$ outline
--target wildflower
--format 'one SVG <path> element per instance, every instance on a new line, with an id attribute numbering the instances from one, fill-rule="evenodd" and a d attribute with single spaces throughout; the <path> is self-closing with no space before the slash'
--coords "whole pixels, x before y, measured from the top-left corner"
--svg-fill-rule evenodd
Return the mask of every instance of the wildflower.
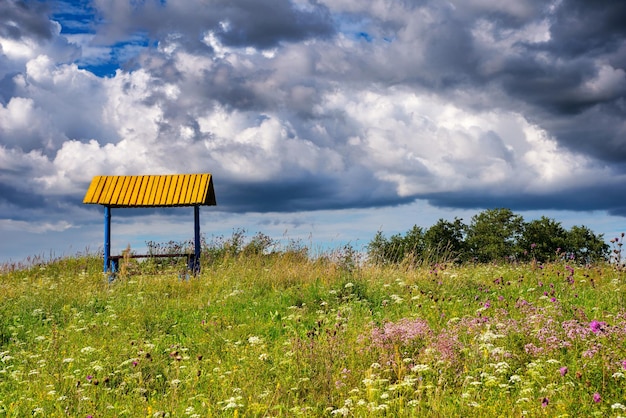
<path id="1" fill-rule="evenodd" d="M 392 346 L 397 343 L 406 344 L 423 339 L 431 334 L 432 332 L 428 324 L 425 320 L 419 319 L 412 320 L 405 318 L 395 323 L 391 322 L 387 322 L 382 328 L 374 328 L 371 333 L 373 344 L 379 347 L 385 347 Z"/>
<path id="2" fill-rule="evenodd" d="M 624 404 L 617 403 L 615 403 L 611 405 L 611 408 L 615 410 L 616 409 L 626 410 L 626 406 L 622 405 Z"/>
<path id="3" fill-rule="evenodd" d="M 568 368 L 566 367 L 561 367 L 559 370 L 559 371 L 561 375 L 561 376 L 565 376 L 568 372 Z"/>
<path id="4" fill-rule="evenodd" d="M 424 364 L 417 364 L 417 365 L 412 366 L 410 370 L 415 373 L 424 372 L 429 370 L 430 368 L 428 365 Z"/>
<path id="5" fill-rule="evenodd" d="M 623 360 L 622 362 L 622 366 L 626 371 L 626 360 Z"/>
<path id="6" fill-rule="evenodd" d="M 344 405 L 344 407 L 332 410 L 331 413 L 331 415 L 348 416 L 348 415 L 350 412 L 350 410 L 346 407 Z"/>
<path id="7" fill-rule="evenodd" d="M 589 325 L 593 333 L 597 334 L 603 331 L 606 324 L 605 322 L 598 321 L 594 319 L 594 320 L 591 321 Z"/>
<path id="8" fill-rule="evenodd" d="M 545 396 L 542 400 L 541 406 L 543 407 L 547 407 L 549 403 L 549 399 L 546 397 Z"/>
<path id="9" fill-rule="evenodd" d="M 260 337 L 256 336 L 250 336 L 248 339 L 248 343 L 251 345 L 256 345 L 262 343 L 262 339 Z"/>
<path id="10" fill-rule="evenodd" d="M 593 399 L 594 403 L 598 403 L 601 402 L 601 396 L 597 391 L 595 394 L 594 392 Z"/>

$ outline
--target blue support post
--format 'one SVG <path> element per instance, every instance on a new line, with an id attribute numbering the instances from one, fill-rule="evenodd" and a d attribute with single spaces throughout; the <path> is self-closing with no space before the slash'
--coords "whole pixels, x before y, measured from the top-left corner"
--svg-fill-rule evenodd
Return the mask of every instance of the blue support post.
<path id="1" fill-rule="evenodd" d="M 111 209 L 109 206 L 105 206 L 104 209 L 104 271 L 105 273 L 109 272 L 110 260 L 111 238 L 110 240 L 111 220 Z"/>
<path id="2" fill-rule="evenodd" d="M 194 208 L 194 254 L 192 270 L 194 275 L 199 274 L 200 270 L 200 257 L 201 253 L 200 234 L 200 223 L 199 206 L 195 205 Z"/>

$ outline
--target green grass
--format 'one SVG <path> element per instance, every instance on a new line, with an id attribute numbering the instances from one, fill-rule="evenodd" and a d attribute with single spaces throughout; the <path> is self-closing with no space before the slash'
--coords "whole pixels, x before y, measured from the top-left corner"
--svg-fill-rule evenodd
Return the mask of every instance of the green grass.
<path id="1" fill-rule="evenodd" d="M 148 268 L 149 263 L 129 266 L 127 275 L 109 284 L 101 271 L 101 259 L 89 256 L 69 258 L 20 269 L 4 269 L 0 276 L 0 417 L 49 416 L 101 417 L 312 416 L 435 416 L 626 416 L 626 285 L 620 272 L 607 265 L 580 267 L 559 263 L 542 266 L 518 265 L 441 266 L 412 268 L 358 266 L 328 257 L 311 260 L 288 252 L 276 255 L 225 256 L 204 266 L 200 277 L 181 281 L 178 270 Z"/>

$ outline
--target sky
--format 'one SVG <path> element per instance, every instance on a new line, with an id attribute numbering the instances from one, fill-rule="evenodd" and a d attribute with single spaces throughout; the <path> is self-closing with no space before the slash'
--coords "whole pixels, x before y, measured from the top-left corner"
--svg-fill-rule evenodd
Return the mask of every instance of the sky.
<path id="1" fill-rule="evenodd" d="M 103 208 L 81 203 L 93 175 L 212 173 L 218 206 L 201 209 L 201 230 L 206 236 L 230 236 L 234 230 L 261 232 L 278 240 L 300 241 L 312 249 L 366 245 L 380 229 L 386 236 L 458 217 L 469 223 L 472 216 L 486 209 L 506 207 L 530 220 L 546 215 L 565 226 L 584 225 L 608 239 L 626 230 L 626 24 L 626 2 L 610 0 L 177 0 L 0 0 L 0 262 L 19 261 L 29 256 L 55 257 L 102 250 Z M 186 240 L 193 237 L 193 212 L 190 207 L 165 210 L 113 209 L 113 249 L 140 248 L 148 241 Z"/>

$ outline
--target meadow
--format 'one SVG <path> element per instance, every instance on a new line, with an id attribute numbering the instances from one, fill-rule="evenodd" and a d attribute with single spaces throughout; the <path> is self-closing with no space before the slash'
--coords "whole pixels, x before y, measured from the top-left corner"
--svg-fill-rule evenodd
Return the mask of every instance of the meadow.
<path id="1" fill-rule="evenodd" d="M 624 272 L 609 263 L 583 266 L 568 262 L 456 265 L 452 263 L 376 266 L 361 261 L 358 255 L 346 248 L 311 258 L 303 248 L 270 254 L 244 253 L 206 256 L 200 276 L 187 279 L 174 267 L 154 266 L 150 261 L 130 264 L 110 284 L 102 272 L 102 260 L 96 255 L 80 255 L 18 268 L 4 266 L 0 274 L 0 417 L 196 417 L 387 416 L 391 417 L 626 416 L 626 288 Z"/>

